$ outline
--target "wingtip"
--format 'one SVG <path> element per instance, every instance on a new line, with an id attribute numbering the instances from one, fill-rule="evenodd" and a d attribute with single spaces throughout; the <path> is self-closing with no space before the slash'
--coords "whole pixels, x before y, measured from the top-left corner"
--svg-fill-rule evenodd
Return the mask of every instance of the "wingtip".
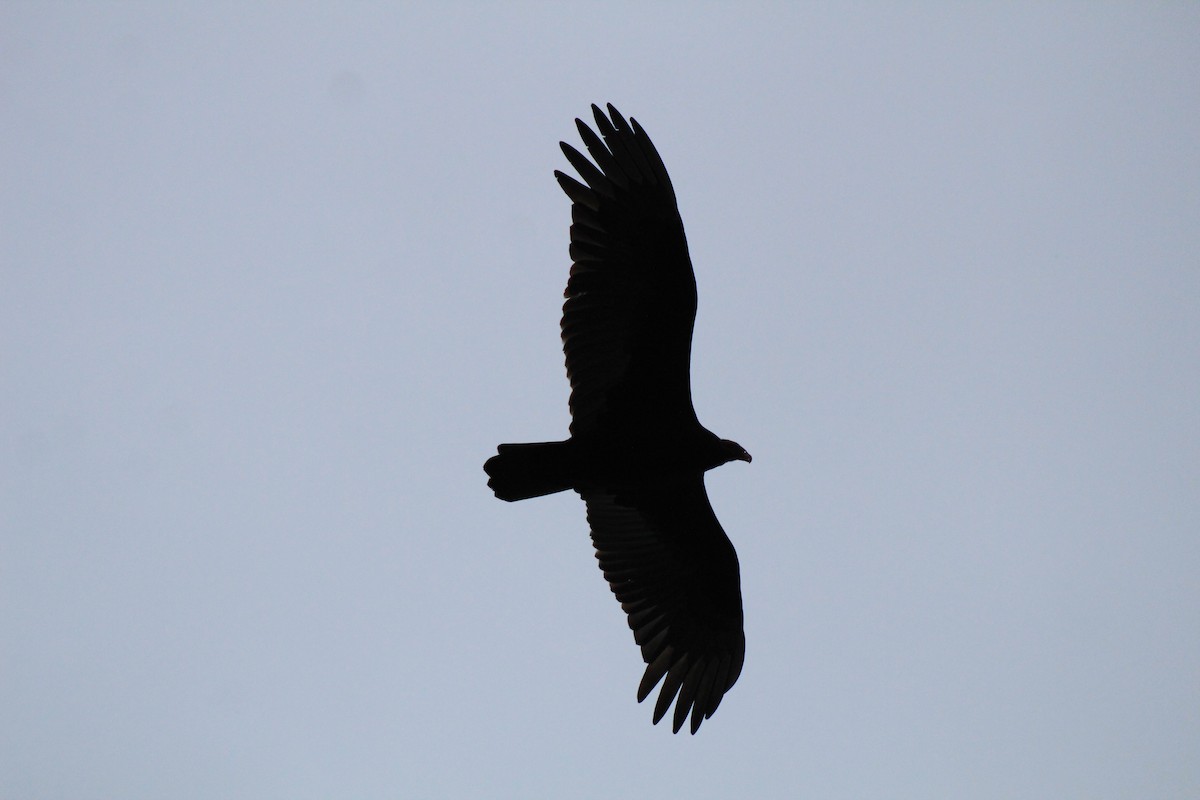
<path id="1" fill-rule="evenodd" d="M 592 110 L 598 126 L 602 128 L 611 127 L 616 130 L 627 130 L 629 126 L 619 110 L 611 103 L 606 103 L 607 115 L 597 104 L 592 104 Z"/>

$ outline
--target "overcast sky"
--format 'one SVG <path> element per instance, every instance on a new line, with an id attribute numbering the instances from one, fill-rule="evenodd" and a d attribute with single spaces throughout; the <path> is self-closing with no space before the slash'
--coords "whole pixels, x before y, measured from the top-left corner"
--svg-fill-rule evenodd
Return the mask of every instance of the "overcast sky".
<path id="1" fill-rule="evenodd" d="M 739 4 L 218 4 L 4 2 L 0 13 L 0 796 L 7 798 L 821 798 L 1195 798 L 1200 792 L 1200 7 L 1193 3 Z M 748 652 L 741 679 L 697 736 L 673 735 L 634 700 L 643 665 L 622 614 L 595 564 L 580 500 L 572 493 L 511 505 L 493 499 L 480 466 L 499 442 L 562 438 L 569 418 L 557 324 L 568 267 L 569 202 L 552 179 L 575 117 L 608 100 L 643 123 L 662 153 L 677 191 L 700 287 L 692 388 L 702 422 L 755 455 L 709 474 L 711 499 L 741 558 Z"/>

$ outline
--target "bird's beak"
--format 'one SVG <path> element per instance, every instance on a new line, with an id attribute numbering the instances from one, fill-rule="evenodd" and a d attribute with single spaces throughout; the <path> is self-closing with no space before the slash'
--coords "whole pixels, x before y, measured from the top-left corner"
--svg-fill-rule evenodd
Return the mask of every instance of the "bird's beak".
<path id="1" fill-rule="evenodd" d="M 747 452 L 743 450 L 741 455 L 737 456 L 737 460 L 741 460 L 747 463 L 752 463 L 752 456 Z"/>

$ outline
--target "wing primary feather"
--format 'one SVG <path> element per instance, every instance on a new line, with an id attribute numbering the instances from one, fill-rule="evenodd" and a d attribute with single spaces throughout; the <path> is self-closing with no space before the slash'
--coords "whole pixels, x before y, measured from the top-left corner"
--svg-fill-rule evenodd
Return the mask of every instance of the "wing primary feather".
<path id="1" fill-rule="evenodd" d="M 643 144 L 643 150 L 647 158 L 659 184 L 667 190 L 672 200 L 675 200 L 674 189 L 664 163 L 652 141 L 635 119 L 630 118 L 630 123 L 635 133 Z"/>
<path id="2" fill-rule="evenodd" d="M 577 129 L 589 153 L 608 178 L 615 184 L 623 189 L 628 189 L 629 185 L 627 178 L 612 154 L 597 134 L 581 120 L 576 119 Z"/>
<path id="3" fill-rule="evenodd" d="M 697 686 L 695 692 L 691 717 L 691 734 L 695 734 L 703 720 L 709 716 L 708 709 L 712 701 L 713 690 L 715 683 L 716 674 L 719 668 L 720 659 L 709 659 L 707 663 L 703 674 Z"/>
<path id="4" fill-rule="evenodd" d="M 617 109 L 611 103 L 607 103 L 606 105 L 609 117 L 612 121 L 614 127 L 619 131 L 628 130 L 628 124 L 625 119 Z"/>
<path id="5" fill-rule="evenodd" d="M 620 123 L 617 127 L 618 133 L 622 141 L 626 142 L 626 148 L 632 156 L 641 174 L 651 183 L 655 182 L 654 172 L 643 152 L 642 143 L 628 123 L 610 103 L 608 109 L 615 116 L 614 123 L 618 119 Z"/>
<path id="6" fill-rule="evenodd" d="M 599 202 L 594 192 L 573 178 L 555 169 L 554 175 L 561 187 L 573 203 L 580 204 L 594 210 L 599 210 Z"/>
<path id="7" fill-rule="evenodd" d="M 654 661 L 648 664 L 638 689 L 637 698 L 639 703 L 644 701 L 670 668 L 674 655 L 674 648 L 668 646 Z"/>
<path id="8" fill-rule="evenodd" d="M 560 142 L 560 146 L 567 159 L 593 191 L 610 198 L 614 197 L 613 185 L 603 173 L 575 148 L 564 142 Z"/>
<path id="9" fill-rule="evenodd" d="M 657 724 L 663 717 L 677 694 L 688 671 L 688 658 L 685 654 L 674 664 L 668 672 L 660 690 L 652 718 L 653 723 Z"/>
<path id="10" fill-rule="evenodd" d="M 634 183 L 644 183 L 652 176 L 640 172 L 637 164 L 637 160 L 631 152 L 621 133 L 615 123 L 619 120 L 623 128 L 625 122 L 611 105 L 607 106 L 611 112 L 615 112 L 614 120 L 610 121 L 598 107 L 593 105 L 593 110 L 597 126 L 604 140 L 621 168 Z"/>
<path id="11" fill-rule="evenodd" d="M 682 681 L 676 704 L 673 721 L 673 731 L 677 733 L 687 718 L 696 697 L 696 692 L 706 670 L 706 659 L 701 658 L 691 665 Z"/>
<path id="12" fill-rule="evenodd" d="M 729 687 L 728 678 L 732 659 L 727 653 L 719 660 L 713 683 L 713 697 L 705 713 L 706 718 L 711 716 L 716 710 Z"/>

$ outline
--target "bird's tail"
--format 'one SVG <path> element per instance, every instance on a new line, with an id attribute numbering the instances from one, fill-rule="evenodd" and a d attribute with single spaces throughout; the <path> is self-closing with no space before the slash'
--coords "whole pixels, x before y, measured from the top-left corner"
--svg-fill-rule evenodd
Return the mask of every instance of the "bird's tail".
<path id="1" fill-rule="evenodd" d="M 499 445 L 498 454 L 485 462 L 484 469 L 489 476 L 488 486 L 493 489 L 497 497 L 510 502 L 554 493 L 572 488 L 573 447 L 570 441 Z"/>

